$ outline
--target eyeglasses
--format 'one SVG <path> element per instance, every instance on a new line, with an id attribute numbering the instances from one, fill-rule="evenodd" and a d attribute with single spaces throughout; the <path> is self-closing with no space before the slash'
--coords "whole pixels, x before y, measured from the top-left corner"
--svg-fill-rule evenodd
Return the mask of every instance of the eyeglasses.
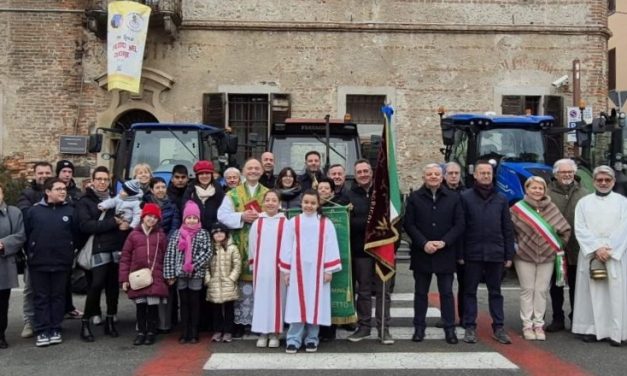
<path id="1" fill-rule="evenodd" d="M 611 178 L 597 178 L 596 177 L 595 182 L 602 183 L 610 183 L 614 180 Z"/>

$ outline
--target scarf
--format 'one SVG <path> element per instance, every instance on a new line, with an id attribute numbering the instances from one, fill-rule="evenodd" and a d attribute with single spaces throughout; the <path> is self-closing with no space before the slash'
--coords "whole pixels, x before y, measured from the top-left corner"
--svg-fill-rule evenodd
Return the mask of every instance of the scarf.
<path id="1" fill-rule="evenodd" d="M 157 204 L 159 207 L 163 209 L 164 206 L 168 200 L 168 198 L 166 197 L 162 199 L 160 199 L 157 197 L 153 195 L 152 198 L 153 203 Z"/>
<path id="2" fill-rule="evenodd" d="M 180 229 L 179 246 L 179 250 L 184 253 L 184 263 L 182 269 L 184 273 L 190 274 L 193 272 L 192 255 L 192 242 L 194 237 L 201 229 L 201 222 L 194 225 L 183 224 Z"/>
<path id="3" fill-rule="evenodd" d="M 485 185 L 477 183 L 475 183 L 473 187 L 478 194 L 485 200 L 487 200 L 493 193 L 493 185 L 492 183 Z"/>
<path id="4" fill-rule="evenodd" d="M 199 185 L 195 185 L 195 191 L 198 197 L 201 201 L 204 204 L 207 199 L 211 197 L 215 194 L 215 188 L 212 184 L 208 184 L 207 188 L 203 188 Z"/>
<path id="5" fill-rule="evenodd" d="M 101 192 L 98 191 L 92 188 L 91 189 L 92 191 L 95 195 L 100 201 L 103 201 L 110 198 L 111 197 L 108 190 Z"/>

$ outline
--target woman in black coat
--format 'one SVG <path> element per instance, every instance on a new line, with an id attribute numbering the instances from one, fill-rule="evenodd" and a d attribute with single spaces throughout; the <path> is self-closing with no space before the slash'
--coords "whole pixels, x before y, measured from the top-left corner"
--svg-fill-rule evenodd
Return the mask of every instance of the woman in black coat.
<path id="1" fill-rule="evenodd" d="M 404 227 L 411 240 L 411 261 L 410 268 L 413 272 L 415 281 L 414 310 L 414 322 L 415 332 L 411 340 L 418 342 L 424 340 L 426 323 L 425 319 L 428 306 L 428 295 L 432 274 L 436 274 L 440 296 L 441 308 L 446 341 L 452 344 L 458 343 L 454 328 L 455 316 L 454 299 L 452 289 L 453 275 L 456 270 L 456 262 L 462 258 L 457 244 L 464 230 L 464 217 L 459 195 L 443 187 L 442 168 L 437 164 L 428 164 L 423 170 L 424 185 L 418 190 L 412 193 L 408 199 L 405 216 Z"/>

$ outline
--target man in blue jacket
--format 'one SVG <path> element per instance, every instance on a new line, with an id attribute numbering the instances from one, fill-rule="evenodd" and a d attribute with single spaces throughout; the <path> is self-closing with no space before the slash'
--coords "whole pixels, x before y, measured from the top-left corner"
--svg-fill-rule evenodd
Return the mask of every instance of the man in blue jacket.
<path id="1" fill-rule="evenodd" d="M 492 319 L 493 338 L 503 344 L 510 344 L 511 340 L 504 329 L 504 320 L 503 297 L 501 293 L 501 284 L 503 269 L 511 267 L 514 250 L 514 237 L 508 201 L 504 195 L 496 191 L 493 182 L 493 167 L 486 161 L 477 161 L 474 173 L 475 182 L 473 187 L 461 193 L 462 204 L 464 209 L 466 229 L 464 236 L 463 261 L 465 265 L 464 324 L 466 329 L 464 339 L 465 343 L 476 343 L 477 293 L 478 284 L 484 278 L 489 294 L 489 308 Z"/>

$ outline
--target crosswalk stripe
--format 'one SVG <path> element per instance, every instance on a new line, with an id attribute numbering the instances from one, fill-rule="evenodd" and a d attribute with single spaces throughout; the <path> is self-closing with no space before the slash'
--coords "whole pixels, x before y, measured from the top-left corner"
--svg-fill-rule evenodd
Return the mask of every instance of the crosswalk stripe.
<path id="1" fill-rule="evenodd" d="M 390 307 L 390 318 L 414 318 L 414 312 L 413 308 L 403 307 Z M 428 307 L 426 318 L 437 318 L 441 317 L 441 313 L 439 309 L 434 307 Z M 372 310 L 372 316 L 375 317 L 375 307 Z"/>
<path id="2" fill-rule="evenodd" d="M 405 352 L 393 353 L 301 353 L 296 354 L 274 353 L 214 353 L 204 365 L 203 370 L 272 370 L 276 369 L 285 370 L 302 370 L 379 369 L 519 369 L 516 365 L 497 352 L 445 352 L 409 353 Z"/>
<path id="3" fill-rule="evenodd" d="M 410 340 L 413 334 L 413 327 L 399 327 L 391 326 L 389 329 L 390 333 L 395 340 Z M 427 327 L 425 331 L 425 340 L 444 340 L 444 329 L 432 327 Z M 338 329 L 336 333 L 336 339 L 343 340 L 353 333 L 345 330 Z M 251 334 L 242 337 L 242 340 L 256 340 L 259 336 Z M 377 329 L 373 327 L 371 336 L 365 339 L 377 340 Z M 464 333 L 464 329 L 462 328 L 456 327 L 456 333 L 459 338 L 463 337 Z"/>

